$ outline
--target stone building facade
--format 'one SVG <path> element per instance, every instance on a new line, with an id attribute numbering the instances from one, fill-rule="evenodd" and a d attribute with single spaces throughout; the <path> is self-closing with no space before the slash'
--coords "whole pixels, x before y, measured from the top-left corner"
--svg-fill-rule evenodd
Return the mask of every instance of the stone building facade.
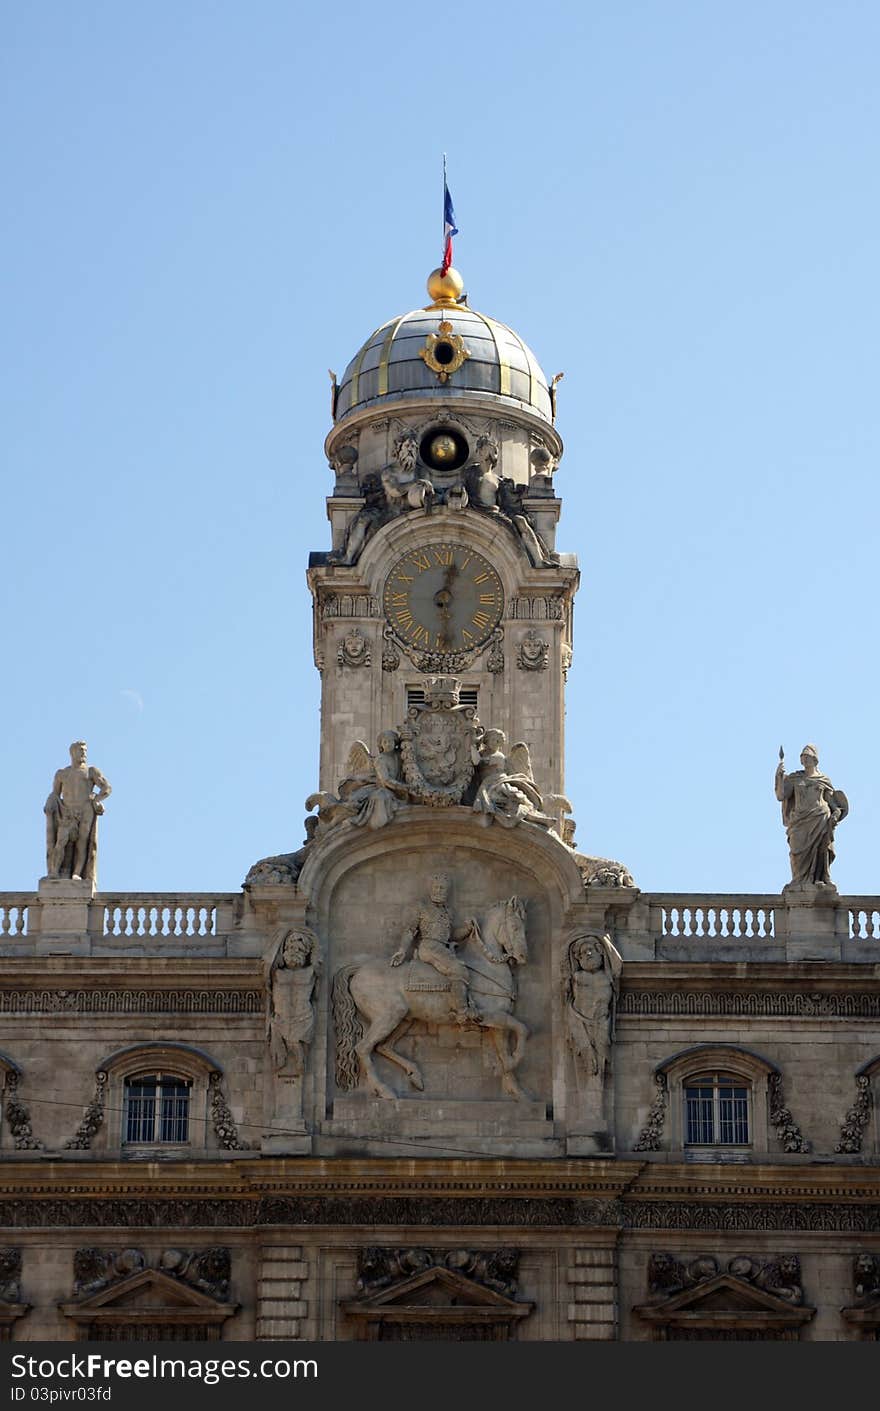
<path id="1" fill-rule="evenodd" d="M 311 555 L 315 662 L 322 679 L 321 754 L 302 847 L 253 864 L 240 891 L 225 895 L 103 894 L 95 885 L 96 819 L 110 788 L 77 743 L 47 802 L 47 874 L 36 891 L 0 896 L 0 1212 L 0 1337 L 36 1339 L 877 1340 L 880 1323 L 880 1202 L 876 1089 L 880 1079 L 880 897 L 840 897 L 827 875 L 833 831 L 847 807 L 805 750 L 802 770 L 777 777 L 792 850 L 792 881 L 778 896 L 643 894 L 623 863 L 579 852 L 564 783 L 564 684 L 572 653 L 576 558 L 557 549 L 555 390 L 514 332 L 467 307 L 456 271 L 430 277 L 430 305 L 380 327 L 334 383 L 330 550 Z"/>

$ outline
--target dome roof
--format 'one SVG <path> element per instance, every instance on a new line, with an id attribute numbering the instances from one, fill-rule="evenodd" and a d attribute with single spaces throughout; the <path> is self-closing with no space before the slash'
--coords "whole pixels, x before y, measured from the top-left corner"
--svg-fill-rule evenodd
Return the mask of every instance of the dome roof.
<path id="1" fill-rule="evenodd" d="M 389 320 L 372 333 L 348 365 L 339 384 L 335 409 L 337 423 L 351 412 L 377 404 L 386 397 L 417 401 L 441 396 L 457 402 L 475 394 L 497 398 L 552 422 L 550 393 L 546 379 L 533 353 L 512 329 L 487 316 L 446 298 L 436 303 Z M 443 351 L 439 343 L 448 340 L 454 349 L 459 337 L 467 354 L 462 362 L 454 358 L 444 379 L 428 365 L 422 353 L 431 346 L 428 340 L 434 335 L 439 356 Z"/>

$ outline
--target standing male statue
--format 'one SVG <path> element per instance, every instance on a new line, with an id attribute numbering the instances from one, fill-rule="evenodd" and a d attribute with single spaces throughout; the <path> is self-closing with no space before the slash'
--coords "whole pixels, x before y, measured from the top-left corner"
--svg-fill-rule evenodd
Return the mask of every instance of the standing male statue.
<path id="1" fill-rule="evenodd" d="M 450 981 L 450 993 L 452 1017 L 458 1025 L 479 1020 L 479 1015 L 469 1000 L 467 966 L 455 955 L 454 946 L 472 935 L 476 922 L 472 919 L 460 927 L 454 927 L 447 904 L 450 883 L 447 874 L 437 873 L 431 879 L 428 899 L 422 902 L 414 920 L 404 931 L 401 946 L 391 959 L 391 966 L 398 966 L 411 957 L 414 947 L 417 958 L 431 966 Z"/>
<path id="2" fill-rule="evenodd" d="M 68 877 L 75 881 L 95 881 L 97 842 L 97 817 L 104 812 L 103 801 L 111 794 L 111 787 L 99 769 L 87 764 L 87 745 L 81 740 L 70 744 L 70 765 L 57 771 L 54 777 L 52 790 L 45 804 L 47 853 L 47 875 L 51 878 Z"/>

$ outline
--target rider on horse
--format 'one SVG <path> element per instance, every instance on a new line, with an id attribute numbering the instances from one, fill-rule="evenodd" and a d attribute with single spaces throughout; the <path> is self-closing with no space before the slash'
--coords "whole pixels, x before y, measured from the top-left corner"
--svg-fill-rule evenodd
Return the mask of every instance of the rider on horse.
<path id="1" fill-rule="evenodd" d="M 454 927 L 446 903 L 450 884 L 447 874 L 439 873 L 430 878 L 430 898 L 422 902 L 414 920 L 404 931 L 401 948 L 392 957 L 391 966 L 398 966 L 411 957 L 416 942 L 415 955 L 450 980 L 451 1017 L 459 1024 L 478 1021 L 479 1013 L 471 1004 L 468 994 L 468 971 L 466 966 L 454 953 L 454 945 L 466 939 L 473 933 L 476 924 L 473 918 L 461 927 Z"/>

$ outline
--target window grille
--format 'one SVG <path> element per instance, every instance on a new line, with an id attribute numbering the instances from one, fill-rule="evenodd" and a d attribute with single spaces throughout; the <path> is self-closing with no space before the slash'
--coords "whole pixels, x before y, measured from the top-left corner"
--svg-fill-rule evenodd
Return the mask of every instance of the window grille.
<path id="1" fill-rule="evenodd" d="M 125 1129 L 125 1142 L 131 1144 L 180 1144 L 189 1141 L 188 1129 L 191 1080 L 159 1073 L 126 1079 Z"/>
<path id="2" fill-rule="evenodd" d="M 749 1141 L 749 1087 L 739 1079 L 726 1074 L 711 1074 L 689 1079 L 684 1088 L 685 1110 L 685 1141 L 687 1145 L 747 1145 Z"/>
<path id="3" fill-rule="evenodd" d="M 459 701 L 461 705 L 477 707 L 479 687 L 462 687 L 459 693 Z M 408 687 L 406 695 L 407 708 L 425 702 L 425 692 L 423 688 L 413 687 Z"/>

